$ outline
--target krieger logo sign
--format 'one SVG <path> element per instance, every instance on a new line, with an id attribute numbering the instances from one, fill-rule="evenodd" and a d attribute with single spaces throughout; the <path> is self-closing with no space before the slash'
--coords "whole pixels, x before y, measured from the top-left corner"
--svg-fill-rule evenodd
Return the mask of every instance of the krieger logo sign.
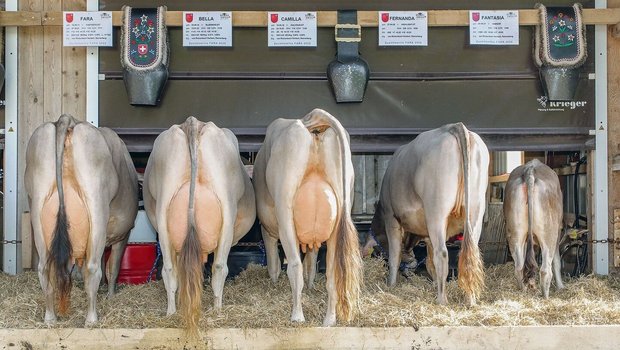
<path id="1" fill-rule="evenodd" d="M 567 109 L 573 110 L 577 108 L 581 108 L 586 107 L 587 101 L 549 101 L 546 96 L 541 96 L 536 99 L 542 108 L 538 108 L 538 111 L 546 112 L 553 111 L 564 111 Z"/>

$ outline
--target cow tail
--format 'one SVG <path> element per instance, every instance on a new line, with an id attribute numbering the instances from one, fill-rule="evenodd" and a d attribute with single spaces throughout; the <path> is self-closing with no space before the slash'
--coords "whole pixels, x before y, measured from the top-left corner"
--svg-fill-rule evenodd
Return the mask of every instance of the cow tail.
<path id="1" fill-rule="evenodd" d="M 527 285 L 529 281 L 534 281 L 537 271 L 538 266 L 536 261 L 533 243 L 533 239 L 532 222 L 534 213 L 533 206 L 533 197 L 535 177 L 534 176 L 534 168 L 529 166 L 525 168 L 524 176 L 527 189 L 528 222 L 528 231 L 526 252 L 524 265 L 523 282 Z"/>
<path id="2" fill-rule="evenodd" d="M 69 235 L 69 224 L 67 217 L 64 199 L 64 192 L 62 180 L 62 172 L 65 140 L 72 121 L 70 116 L 63 114 L 55 124 L 56 129 L 55 146 L 55 172 L 59 206 L 54 230 L 52 234 L 52 239 L 45 270 L 47 272 L 48 280 L 54 289 L 58 303 L 58 312 L 62 315 L 66 314 L 70 305 L 70 294 L 72 286 L 71 273 L 70 275 L 69 264 L 72 254 L 72 247 Z"/>
<path id="3" fill-rule="evenodd" d="M 470 144 L 469 133 L 465 126 L 461 123 L 457 123 L 455 129 L 456 135 L 460 145 L 463 165 L 464 217 L 464 237 L 459 255 L 458 268 L 458 284 L 465 292 L 468 296 L 474 300 L 478 299 L 484 287 L 484 269 L 477 241 L 474 239 L 471 225 L 470 210 L 470 182 L 471 178 L 470 173 L 470 156 L 469 152 Z"/>
<path id="4" fill-rule="evenodd" d="M 197 120 L 191 116 L 185 131 L 187 137 L 189 148 L 191 166 L 189 196 L 188 219 L 188 231 L 181 249 L 178 265 L 179 281 L 179 307 L 181 316 L 185 323 L 187 330 L 192 334 L 196 334 L 201 311 L 201 298 L 204 280 L 202 255 L 200 242 L 196 232 L 194 202 L 197 173 Z"/>
<path id="5" fill-rule="evenodd" d="M 304 118 L 304 124 L 311 132 L 329 127 L 333 128 L 336 132 L 338 137 L 342 162 L 342 204 L 339 214 L 339 220 L 335 234 L 334 254 L 335 258 L 333 270 L 337 295 L 336 314 L 341 320 L 350 321 L 359 310 L 359 301 L 363 277 L 359 238 L 358 233 L 352 221 L 350 212 L 351 202 L 351 185 L 348 180 L 347 164 L 351 164 L 351 154 L 348 142 L 348 135 L 338 120 L 323 110 L 315 109 Z"/>

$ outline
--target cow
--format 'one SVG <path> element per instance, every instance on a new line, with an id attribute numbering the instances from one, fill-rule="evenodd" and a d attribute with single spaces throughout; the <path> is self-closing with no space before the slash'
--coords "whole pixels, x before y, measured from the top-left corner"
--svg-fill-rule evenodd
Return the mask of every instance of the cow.
<path id="1" fill-rule="evenodd" d="M 108 283 L 108 296 L 114 296 L 121 259 L 138 211 L 138 184 L 136 170 L 125 145 L 113 131 L 107 128 L 97 128 L 86 122 L 81 122 L 68 115 L 63 115 L 54 123 L 44 123 L 35 130 L 27 145 L 24 184 L 28 195 L 35 245 L 39 256 L 38 275 L 46 299 L 45 323 L 52 324 L 56 321 L 55 302 L 57 298 L 59 314 L 64 315 L 68 310 L 72 283 L 70 271 L 75 263 L 81 268 L 88 300 L 88 310 L 85 324 L 92 327 L 97 321 L 96 296 L 102 276 L 101 261 L 105 246 L 111 246 L 111 253 L 106 271 Z"/>
<path id="2" fill-rule="evenodd" d="M 540 282 L 544 297 L 548 299 L 552 273 L 552 263 L 557 289 L 564 288 L 560 273 L 561 265 L 559 250 L 559 244 L 562 231 L 563 199 L 557 174 L 551 168 L 534 158 L 529 162 L 514 169 L 511 173 L 506 184 L 504 195 L 503 211 L 506 223 L 506 235 L 511 253 L 515 263 L 515 273 L 519 288 L 535 287 L 535 278 L 537 266 L 534 249 L 534 245 L 540 246 L 542 258 L 542 263 L 540 271 Z"/>
<path id="3" fill-rule="evenodd" d="M 231 246 L 235 244 L 248 232 L 255 220 L 256 214 L 254 193 L 250 179 L 243 166 L 240 156 L 236 137 L 230 130 L 218 127 L 212 122 L 204 123 L 191 116 L 181 125 L 173 125 L 156 138 L 145 170 L 143 190 L 144 203 L 148 218 L 158 233 L 163 257 L 163 268 L 162 275 L 167 293 L 167 315 L 176 313 L 175 293 L 179 287 L 179 309 L 183 320 L 190 333 L 196 333 L 201 311 L 201 297 L 203 285 L 203 266 L 211 252 L 215 252 L 211 280 L 214 296 L 214 309 L 221 310 L 224 283 L 228 272 L 227 260 Z"/>
<path id="4" fill-rule="evenodd" d="M 470 131 L 460 122 L 421 133 L 417 138 L 397 150 L 389 164 L 383 179 L 377 215 L 381 215 L 384 222 L 389 248 L 389 269 L 388 286 L 395 286 L 405 232 L 410 232 L 427 240 L 427 268 L 437 285 L 437 303 L 442 304 L 448 303 L 445 289 L 448 272 L 448 253 L 445 241 L 463 231 L 464 235 L 458 266 L 459 273 L 458 284 L 465 292 L 469 305 L 474 305 L 484 286 L 483 266 L 477 244 L 480 237 L 485 206 L 485 194 L 488 182 L 489 153 L 485 144 L 478 135 Z"/>
<path id="5" fill-rule="evenodd" d="M 274 282 L 278 279 L 280 268 L 277 243 L 280 239 L 288 262 L 287 271 L 293 293 L 293 305 L 291 317 L 292 322 L 305 322 L 301 303 L 301 294 L 304 284 L 302 269 L 310 286 L 316 271 L 314 262 L 320 246 L 325 241 L 327 245 L 326 272 L 328 298 L 327 309 L 322 325 L 331 326 L 336 323 L 336 310 L 340 319 L 349 321 L 357 308 L 360 290 L 362 265 L 358 235 L 351 218 L 353 182 L 354 176 L 348 134 L 336 118 L 322 109 L 315 109 L 300 119 L 277 119 L 268 126 L 264 143 L 257 155 L 254 167 L 254 181 L 257 199 L 257 213 L 262 226 L 262 232 L 266 250 L 269 275 Z M 299 251 L 300 247 L 306 254 L 302 265 Z"/>

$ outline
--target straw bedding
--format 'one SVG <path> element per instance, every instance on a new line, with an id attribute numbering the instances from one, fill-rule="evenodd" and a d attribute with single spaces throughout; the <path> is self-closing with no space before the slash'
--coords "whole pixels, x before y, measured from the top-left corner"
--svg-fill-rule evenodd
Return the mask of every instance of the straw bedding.
<path id="1" fill-rule="evenodd" d="M 549 300 L 544 300 L 537 291 L 530 290 L 526 292 L 517 290 L 512 264 L 492 266 L 486 269 L 486 289 L 478 306 L 470 308 L 463 305 L 464 298 L 455 281 L 447 283 L 449 306 L 440 306 L 435 303 L 436 292 L 431 282 L 424 277 L 415 275 L 407 279 L 401 278 L 395 288 L 388 288 L 385 282 L 387 272 L 383 261 L 368 258 L 365 262 L 365 278 L 359 315 L 348 325 L 361 327 L 432 326 L 453 326 L 457 325 L 480 326 L 620 324 L 620 277 L 605 278 L 590 276 L 565 281 L 566 289 L 556 292 L 553 285 Z M 219 313 L 212 310 L 212 292 L 208 283 L 203 293 L 203 311 L 200 325 L 202 329 L 218 327 L 242 328 L 287 327 L 305 327 L 320 326 L 324 315 L 327 299 L 324 275 L 318 275 L 314 290 L 303 290 L 303 306 L 306 322 L 300 325 L 289 322 L 291 307 L 291 292 L 286 272 L 282 273 L 276 284 L 269 279 L 266 267 L 252 265 L 239 276 L 225 285 L 223 310 Z M 97 307 L 100 321 L 97 327 L 106 328 L 174 328 L 182 326 L 178 316 L 165 317 L 166 295 L 162 280 L 139 286 L 122 286 L 116 296 L 107 300 L 104 286 L 99 290 Z M 43 328 L 44 300 L 36 272 L 27 272 L 16 277 L 0 274 L 0 328 Z M 82 283 L 76 282 L 73 287 L 69 317 L 60 317 L 56 327 L 83 327 L 86 309 L 86 298 Z"/>

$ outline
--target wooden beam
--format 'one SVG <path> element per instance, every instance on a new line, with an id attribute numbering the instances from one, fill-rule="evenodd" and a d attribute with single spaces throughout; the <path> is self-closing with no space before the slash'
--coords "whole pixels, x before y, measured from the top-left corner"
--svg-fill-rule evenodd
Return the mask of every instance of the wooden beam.
<path id="1" fill-rule="evenodd" d="M 33 241 L 31 221 L 29 212 L 23 212 L 22 215 L 22 222 L 21 237 L 22 245 L 21 243 L 22 257 L 22 269 L 32 269 L 33 251 Z"/>
<path id="2" fill-rule="evenodd" d="M 110 349 L 187 348 L 222 349 L 306 349 L 310 348 L 329 349 L 369 348 L 412 349 L 471 349 L 494 348 L 516 349 L 520 348 L 609 349 L 618 348 L 620 341 L 614 334 L 620 333 L 620 325 L 600 325 L 574 326 L 547 326 L 464 327 L 460 326 L 430 327 L 415 328 L 411 327 L 309 327 L 246 329 L 224 328 L 212 328 L 201 331 L 198 339 L 194 340 L 188 338 L 182 329 L 165 328 L 155 329 L 112 329 L 64 328 L 42 329 L 0 329 L 0 348 L 60 348 L 68 350 L 90 348 Z"/>
<path id="3" fill-rule="evenodd" d="M 607 98 L 608 157 L 608 185 L 607 189 L 608 197 L 608 212 L 610 216 L 613 215 L 613 221 L 609 225 L 609 236 L 620 238 L 620 231 L 618 227 L 617 215 L 620 208 L 620 171 L 611 171 L 615 158 L 620 155 L 620 62 L 620 40 L 613 38 L 613 29 L 608 31 L 607 46 L 607 81 L 608 85 Z M 620 271 L 620 248 L 620 244 L 610 245 L 610 261 L 613 261 L 616 273 Z M 620 0 L 608 0 L 608 7 L 620 10 Z"/>
<path id="4" fill-rule="evenodd" d="M 430 10 L 428 14 L 428 23 L 429 27 L 469 26 L 469 10 Z M 602 24 L 615 24 L 620 23 L 620 9 L 583 9 L 583 15 L 584 23 L 589 25 Z M 233 11 L 233 27 L 267 27 L 267 11 Z M 362 27 L 378 27 L 378 11 L 358 11 L 358 21 Z M 519 24 L 527 26 L 535 25 L 539 23 L 538 11 L 534 9 L 521 9 L 519 13 Z M 317 11 L 317 27 L 335 27 L 337 11 Z M 48 26 L 53 25 L 62 26 L 62 12 L 44 12 L 41 16 L 42 25 Z M 166 24 L 171 27 L 177 27 L 182 26 L 182 11 L 167 11 Z M 113 25 L 119 27 L 122 23 L 122 11 L 113 11 Z"/>
<path id="5" fill-rule="evenodd" d="M 41 21 L 42 12 L 28 11 L 0 11 L 0 26 L 6 27 L 7 26 L 38 26 L 42 25 L 42 19 Z"/>
<path id="6" fill-rule="evenodd" d="M 489 177 L 489 183 L 500 183 L 507 182 L 508 179 L 510 174 L 508 173 L 500 175 L 492 176 Z"/>

